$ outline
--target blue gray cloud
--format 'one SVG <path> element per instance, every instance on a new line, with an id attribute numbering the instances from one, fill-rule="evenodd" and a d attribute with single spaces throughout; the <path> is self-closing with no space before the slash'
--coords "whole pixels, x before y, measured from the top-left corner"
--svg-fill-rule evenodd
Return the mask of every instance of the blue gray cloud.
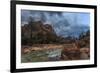
<path id="1" fill-rule="evenodd" d="M 85 13 L 81 12 L 80 13 L 72 12 L 59 12 L 45 11 L 41 11 L 27 10 L 21 10 L 21 24 L 23 25 L 28 23 L 30 17 L 32 17 L 33 21 L 41 21 L 45 24 L 50 24 L 54 29 L 58 36 L 61 36 L 66 37 L 70 35 L 71 36 L 77 36 L 75 37 L 79 36 L 79 34 L 88 30 L 89 30 L 90 24 L 90 15 L 89 13 Z"/>

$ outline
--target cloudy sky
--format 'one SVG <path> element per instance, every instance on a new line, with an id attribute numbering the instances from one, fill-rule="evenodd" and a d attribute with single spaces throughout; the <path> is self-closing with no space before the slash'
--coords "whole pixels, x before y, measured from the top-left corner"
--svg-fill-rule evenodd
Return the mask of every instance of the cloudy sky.
<path id="1" fill-rule="evenodd" d="M 89 30 L 90 26 L 90 14 L 88 13 L 79 12 L 81 13 L 76 12 L 78 13 L 74 12 L 59 12 L 45 11 L 41 11 L 27 10 L 21 10 L 21 25 L 27 24 L 29 20 L 30 17 L 34 18 L 33 19 L 33 21 L 41 21 L 45 24 L 50 24 L 54 29 L 58 36 L 61 36 L 66 37 L 70 35 L 71 36 L 73 36 L 78 37 L 80 33 L 84 32 L 88 30 Z"/>

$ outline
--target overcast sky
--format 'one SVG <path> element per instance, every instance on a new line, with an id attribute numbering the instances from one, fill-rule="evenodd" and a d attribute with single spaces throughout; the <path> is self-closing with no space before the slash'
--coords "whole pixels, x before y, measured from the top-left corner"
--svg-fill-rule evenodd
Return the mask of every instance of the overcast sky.
<path id="1" fill-rule="evenodd" d="M 50 24 L 54 29 L 57 34 L 57 35 L 65 37 L 70 35 L 71 36 L 77 36 L 75 37 L 79 36 L 79 34 L 85 31 L 89 30 L 90 24 L 90 15 L 89 13 L 85 13 L 81 12 L 80 13 L 72 12 L 57 12 L 45 11 L 41 11 L 27 10 L 21 10 L 21 25 L 27 24 L 29 20 L 29 17 L 32 17 L 33 19 L 33 21 L 41 21 L 45 24 Z"/>

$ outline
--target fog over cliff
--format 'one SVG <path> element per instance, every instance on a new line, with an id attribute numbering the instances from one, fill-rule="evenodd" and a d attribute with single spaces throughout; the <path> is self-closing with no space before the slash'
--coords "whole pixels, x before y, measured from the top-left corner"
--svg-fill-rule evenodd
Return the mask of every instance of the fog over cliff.
<path id="1" fill-rule="evenodd" d="M 85 13 L 81 12 L 80 13 L 72 12 L 59 12 L 45 11 L 41 11 L 27 10 L 21 10 L 21 25 L 24 26 L 22 25 L 28 24 L 30 17 L 34 20 L 32 21 L 41 21 L 45 24 L 43 25 L 48 24 L 50 24 L 53 28 L 58 36 L 66 37 L 69 36 L 73 36 L 78 37 L 80 33 L 84 32 L 88 30 L 89 30 L 90 26 L 90 15 L 89 13 Z"/>

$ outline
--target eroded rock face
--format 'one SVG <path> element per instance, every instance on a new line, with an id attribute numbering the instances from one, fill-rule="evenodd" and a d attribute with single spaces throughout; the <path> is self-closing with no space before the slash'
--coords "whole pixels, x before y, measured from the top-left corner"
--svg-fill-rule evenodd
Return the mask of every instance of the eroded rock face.
<path id="1" fill-rule="evenodd" d="M 21 54 L 26 54 L 31 52 L 30 48 L 31 50 L 30 46 L 24 46 L 22 47 L 21 48 Z"/>
<path id="2" fill-rule="evenodd" d="M 83 53 L 80 54 L 80 58 L 83 59 L 89 59 L 89 58 L 88 54 L 87 54 L 83 52 Z"/>
<path id="3" fill-rule="evenodd" d="M 54 31 L 53 27 L 49 24 L 44 24 L 40 21 L 35 21 L 37 22 L 33 22 L 25 25 L 21 27 L 22 29 L 21 28 L 22 41 L 22 45 L 31 45 L 29 44 L 30 42 L 34 44 L 36 43 L 41 44 L 52 43 L 57 42 L 56 39 L 57 38 L 58 38 L 55 31 Z"/>
<path id="4" fill-rule="evenodd" d="M 90 57 L 90 49 L 88 48 L 79 48 L 74 44 L 68 44 L 70 45 L 65 45 L 63 50 L 62 53 L 62 59 L 65 60 L 83 60 L 91 58 Z M 69 47 L 68 48 L 68 46 L 69 46 Z"/>
<path id="5" fill-rule="evenodd" d="M 76 60 L 80 58 L 80 52 L 79 48 L 76 48 L 78 47 L 74 45 L 76 44 L 68 44 L 70 45 L 65 45 L 63 50 L 62 53 L 62 57 L 65 61 L 66 59 L 69 60 Z M 68 46 L 69 46 L 69 47 L 68 48 Z"/>
<path id="6" fill-rule="evenodd" d="M 81 48 L 80 51 L 80 58 L 83 59 L 89 59 L 90 57 L 90 49 L 88 48 Z"/>

